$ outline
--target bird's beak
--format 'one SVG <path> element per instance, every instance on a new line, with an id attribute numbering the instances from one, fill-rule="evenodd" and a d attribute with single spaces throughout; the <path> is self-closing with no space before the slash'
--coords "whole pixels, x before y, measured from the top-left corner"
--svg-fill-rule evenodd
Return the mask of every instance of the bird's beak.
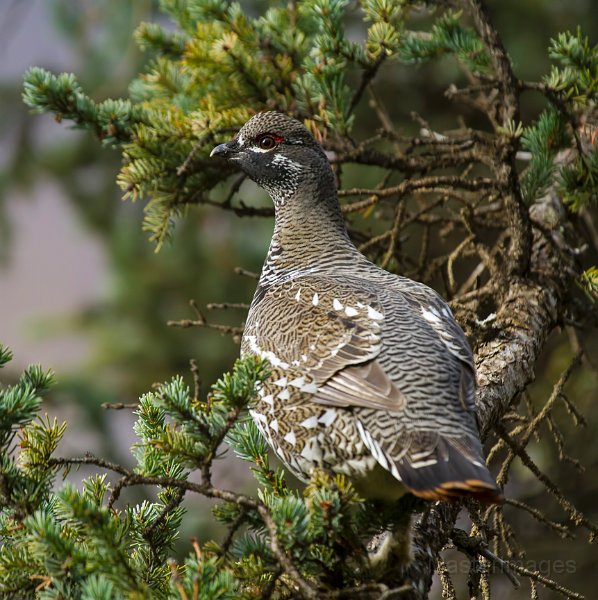
<path id="1" fill-rule="evenodd" d="M 235 139 L 230 141 L 222 144 L 215 147 L 210 153 L 210 157 L 218 156 L 222 158 L 229 158 L 233 155 L 237 153 L 238 149 L 238 145 Z"/>

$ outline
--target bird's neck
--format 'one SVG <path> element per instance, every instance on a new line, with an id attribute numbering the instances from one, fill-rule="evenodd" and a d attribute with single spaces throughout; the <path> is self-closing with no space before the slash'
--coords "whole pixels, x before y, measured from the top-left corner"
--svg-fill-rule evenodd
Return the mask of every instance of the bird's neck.
<path id="1" fill-rule="evenodd" d="M 349 238 L 334 186 L 323 186 L 314 181 L 314 185 L 302 185 L 295 194 L 276 204 L 276 215 L 274 231 L 261 279 L 277 280 L 293 274 L 344 270 L 348 270 L 363 258 Z"/>

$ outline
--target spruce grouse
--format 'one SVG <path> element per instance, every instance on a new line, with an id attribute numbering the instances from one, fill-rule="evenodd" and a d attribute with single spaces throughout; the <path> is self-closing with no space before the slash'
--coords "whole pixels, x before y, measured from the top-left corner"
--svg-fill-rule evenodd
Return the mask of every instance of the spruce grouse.
<path id="1" fill-rule="evenodd" d="M 270 194 L 275 206 L 274 234 L 248 316 L 242 343 L 242 355 L 254 354 L 269 360 L 273 374 L 259 391 L 259 399 L 250 411 L 255 423 L 281 460 L 302 480 L 307 480 L 315 468 L 346 474 L 365 497 L 395 499 L 407 491 L 425 499 L 444 500 L 469 494 L 483 501 L 498 502 L 503 497 L 485 463 L 475 415 L 475 368 L 469 343 L 446 303 L 434 290 L 413 280 L 386 272 L 366 259 L 349 239 L 338 200 L 335 178 L 322 147 L 299 121 L 279 113 L 266 111 L 251 118 L 232 141 L 216 146 L 210 154 L 230 160 Z"/>

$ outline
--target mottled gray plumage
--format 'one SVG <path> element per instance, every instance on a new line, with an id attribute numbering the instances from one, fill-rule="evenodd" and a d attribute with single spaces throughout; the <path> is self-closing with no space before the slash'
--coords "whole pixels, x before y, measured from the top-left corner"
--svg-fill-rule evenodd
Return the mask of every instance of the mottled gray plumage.
<path id="1" fill-rule="evenodd" d="M 233 141 L 217 146 L 212 153 L 236 162 L 245 173 L 269 192 L 275 204 L 275 228 L 267 257 L 249 313 L 242 344 L 242 354 L 256 354 L 269 360 L 274 373 L 259 391 L 259 401 L 251 408 L 252 417 L 276 453 L 300 479 L 307 480 L 315 467 L 348 475 L 365 496 L 393 498 L 408 490 L 424 498 L 444 499 L 467 494 L 495 502 L 502 497 L 486 466 L 476 424 L 474 400 L 475 370 L 470 346 L 446 303 L 429 286 L 383 271 L 361 255 L 349 239 L 339 205 L 334 176 L 322 148 L 302 124 L 280 113 L 266 112 L 250 118 Z"/>

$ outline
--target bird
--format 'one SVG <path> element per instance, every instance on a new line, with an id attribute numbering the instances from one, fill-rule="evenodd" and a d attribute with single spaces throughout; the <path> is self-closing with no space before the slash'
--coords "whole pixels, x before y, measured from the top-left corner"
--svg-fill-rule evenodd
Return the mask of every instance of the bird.
<path id="1" fill-rule="evenodd" d="M 485 503 L 501 502 L 504 496 L 487 468 L 478 429 L 475 406 L 476 376 L 472 351 L 465 335 L 442 296 L 424 284 L 384 270 L 368 260 L 351 242 L 340 206 L 335 176 L 322 146 L 300 121 L 275 111 L 257 113 L 244 124 L 234 138 L 213 148 L 211 155 L 233 163 L 272 197 L 275 215 L 274 231 L 255 293 L 249 309 L 241 345 L 241 356 L 253 355 L 268 360 L 271 374 L 259 389 L 249 414 L 280 460 L 302 481 L 308 481 L 315 470 L 347 476 L 357 491 L 368 499 L 397 500 L 407 492 L 429 501 L 449 501 L 468 496 Z"/>

